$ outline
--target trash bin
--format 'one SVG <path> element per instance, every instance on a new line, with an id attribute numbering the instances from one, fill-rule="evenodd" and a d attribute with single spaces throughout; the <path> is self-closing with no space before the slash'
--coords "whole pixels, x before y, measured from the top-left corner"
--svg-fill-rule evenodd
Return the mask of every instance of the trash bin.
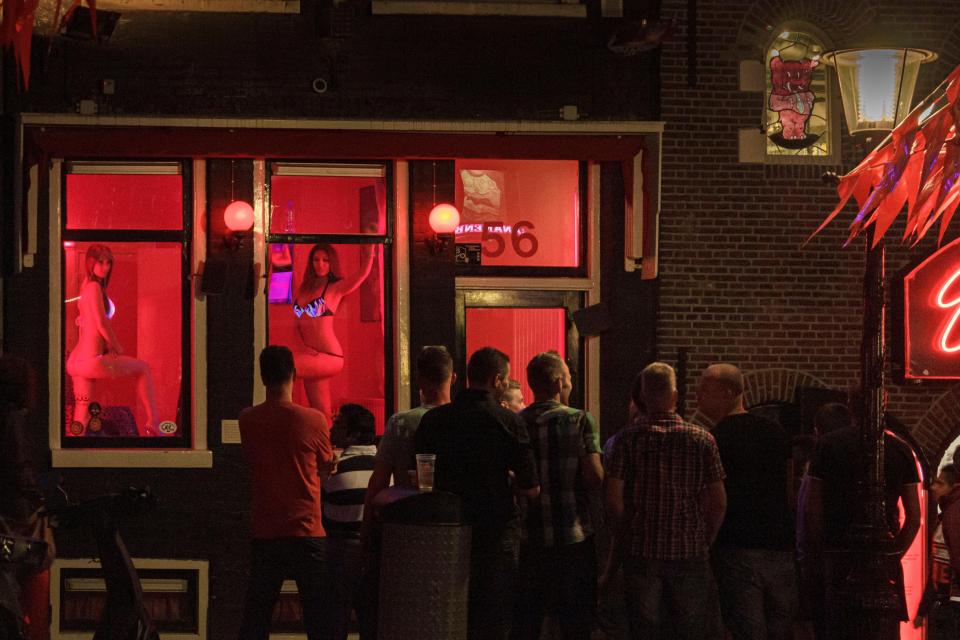
<path id="1" fill-rule="evenodd" d="M 471 526 L 462 524 L 460 500 L 458 496 L 443 491 L 417 494 L 401 499 L 380 509 L 382 527 L 378 631 L 378 640 L 461 640 L 467 637 L 468 594 L 470 571 Z"/>

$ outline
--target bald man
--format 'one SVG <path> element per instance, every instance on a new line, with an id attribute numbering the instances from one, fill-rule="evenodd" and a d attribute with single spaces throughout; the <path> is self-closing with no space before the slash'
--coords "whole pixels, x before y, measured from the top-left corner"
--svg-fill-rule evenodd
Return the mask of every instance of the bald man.
<path id="1" fill-rule="evenodd" d="M 793 550 L 795 537 L 789 489 L 792 485 L 790 438 L 779 425 L 748 412 L 744 405 L 744 380 L 740 369 L 730 363 L 710 365 L 702 374 L 697 391 L 698 409 L 715 424 L 711 432 L 715 438 L 726 474 L 725 485 L 728 501 L 726 516 L 717 536 L 713 551 L 714 568 L 720 591 L 721 606 L 726 626 L 735 640 L 766 638 L 773 640 L 792 638 L 792 630 L 798 610 L 798 592 Z"/>

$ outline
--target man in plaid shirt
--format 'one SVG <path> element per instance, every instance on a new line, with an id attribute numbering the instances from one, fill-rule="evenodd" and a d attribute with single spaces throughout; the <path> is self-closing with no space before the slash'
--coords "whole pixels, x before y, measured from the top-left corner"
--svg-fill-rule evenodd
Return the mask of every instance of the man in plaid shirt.
<path id="1" fill-rule="evenodd" d="M 627 605 L 632 638 L 664 638 L 705 639 L 722 637 L 717 590 L 708 561 L 708 551 L 722 523 L 726 506 L 723 471 L 716 443 L 709 433 L 684 421 L 675 413 L 677 396 L 675 372 L 669 365 L 657 362 L 646 367 L 641 374 L 642 398 L 647 412 L 636 416 L 632 425 L 617 441 L 610 468 L 606 492 L 606 508 L 613 522 L 617 545 L 624 560 Z"/>
<path id="2" fill-rule="evenodd" d="M 546 611 L 552 611 L 559 619 L 564 638 L 590 640 L 596 594 L 597 569 L 588 491 L 600 487 L 603 480 L 598 431 L 592 417 L 587 412 L 566 406 L 573 386 L 568 366 L 555 351 L 537 354 L 527 365 L 527 379 L 534 393 L 535 402 L 519 414 L 526 422 L 540 478 L 540 496 L 528 501 L 526 524 L 526 543 L 521 547 L 520 566 L 522 585 L 511 638 L 538 640 Z"/>

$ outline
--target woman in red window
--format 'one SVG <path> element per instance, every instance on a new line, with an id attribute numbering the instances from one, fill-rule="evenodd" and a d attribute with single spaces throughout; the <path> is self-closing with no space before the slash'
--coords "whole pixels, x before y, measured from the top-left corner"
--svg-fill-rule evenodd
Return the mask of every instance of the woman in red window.
<path id="1" fill-rule="evenodd" d="M 134 377 L 137 381 L 138 396 L 146 411 L 146 423 L 137 427 L 140 436 L 159 436 L 154 385 L 149 366 L 145 361 L 124 355 L 111 323 L 116 311 L 115 306 L 106 293 L 113 266 L 113 254 L 108 246 L 93 243 L 87 250 L 85 260 L 86 276 L 82 284 L 78 304 L 79 340 L 68 357 L 66 369 L 72 379 L 75 399 L 73 421 L 70 428 L 71 435 L 85 435 L 90 425 L 90 404 L 96 401 L 96 380 Z"/>
<path id="2" fill-rule="evenodd" d="M 361 269 L 351 276 L 341 277 L 339 263 L 334 247 L 328 244 L 317 244 L 311 249 L 300 285 L 293 306 L 298 332 L 302 340 L 302 348 L 295 350 L 295 364 L 298 377 L 303 379 L 305 390 L 310 406 L 322 412 L 329 419 L 332 413 L 329 384 L 329 379 L 341 371 L 344 363 L 343 350 L 334 330 L 334 317 L 343 298 L 356 290 L 370 273 L 373 264 L 374 252 L 372 245 L 360 245 Z"/>

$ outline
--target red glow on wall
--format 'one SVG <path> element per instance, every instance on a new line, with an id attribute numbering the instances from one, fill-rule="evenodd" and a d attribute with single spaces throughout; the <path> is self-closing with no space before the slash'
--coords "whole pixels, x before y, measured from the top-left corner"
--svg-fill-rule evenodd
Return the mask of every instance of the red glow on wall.
<path id="1" fill-rule="evenodd" d="M 533 394 L 526 380 L 526 366 L 532 357 L 541 352 L 555 350 L 565 359 L 566 353 L 566 313 L 564 308 L 466 308 L 466 328 L 467 356 L 483 346 L 492 346 L 506 353 L 510 359 L 510 377 L 520 382 L 525 402 L 529 404 L 533 402 Z"/>
<path id="2" fill-rule="evenodd" d="M 960 267 L 960 241 L 955 241 L 942 248 L 925 260 L 904 278 L 904 331 L 905 376 L 909 378 L 930 378 L 947 379 L 960 378 Z"/>

